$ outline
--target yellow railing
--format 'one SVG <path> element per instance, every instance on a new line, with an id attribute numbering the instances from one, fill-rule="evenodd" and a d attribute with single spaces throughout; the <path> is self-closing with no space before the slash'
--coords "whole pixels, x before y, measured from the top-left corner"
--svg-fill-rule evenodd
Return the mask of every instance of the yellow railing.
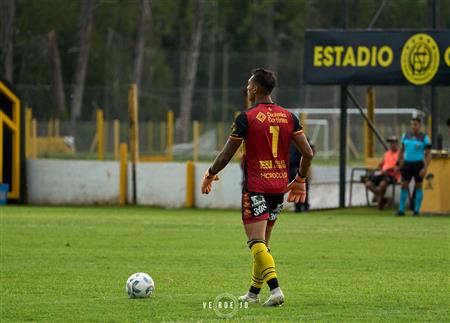
<path id="1" fill-rule="evenodd" d="M 128 148 L 126 143 L 122 143 L 121 145 L 120 143 L 120 173 L 119 178 L 119 204 L 124 206 L 127 202 L 127 193 L 128 171 Z"/>
<path id="2" fill-rule="evenodd" d="M 97 123 L 96 135 L 97 137 L 97 159 L 99 160 L 103 160 L 104 158 L 104 141 L 105 143 L 104 136 L 104 125 L 103 110 L 99 109 L 98 109 L 96 113 Z"/>
<path id="3" fill-rule="evenodd" d="M 3 148 L 4 126 L 8 127 L 12 133 L 11 143 L 12 149 L 11 177 L 10 190 L 8 193 L 8 198 L 15 199 L 20 199 L 20 99 L 2 82 L 0 82 L 0 92 L 11 102 L 12 110 L 12 119 L 1 110 L 0 111 L 0 182 L 3 182 L 3 163 L 4 153 Z"/>
<path id="4" fill-rule="evenodd" d="M 166 118 L 167 118 L 166 122 L 161 122 L 159 128 L 159 132 L 160 141 L 159 146 L 162 151 L 165 146 L 165 152 L 160 155 L 154 155 L 150 156 L 146 155 L 139 155 L 139 161 L 144 162 L 167 161 L 173 160 L 173 154 L 174 132 L 174 116 L 173 111 L 168 111 Z M 153 147 L 153 143 L 154 139 L 153 135 L 156 127 L 153 122 L 149 121 L 147 124 L 147 131 L 148 151 L 151 151 Z"/>
<path id="5" fill-rule="evenodd" d="M 365 159 L 372 158 L 374 157 L 374 137 L 373 133 L 370 129 L 367 121 L 364 121 L 364 153 Z M 375 88 L 368 88 L 366 97 L 367 107 L 367 117 L 373 124 L 375 121 L 374 113 L 375 109 Z"/>

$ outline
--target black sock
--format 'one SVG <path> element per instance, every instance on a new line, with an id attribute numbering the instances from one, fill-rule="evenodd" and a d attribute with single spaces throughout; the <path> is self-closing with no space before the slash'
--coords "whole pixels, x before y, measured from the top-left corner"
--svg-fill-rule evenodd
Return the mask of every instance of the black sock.
<path id="1" fill-rule="evenodd" d="M 273 278 L 271 279 L 270 279 L 267 283 L 270 289 L 271 290 L 272 290 L 279 287 L 279 284 L 277 278 Z"/>
<path id="2" fill-rule="evenodd" d="M 261 288 L 257 288 L 253 286 L 251 286 L 249 290 L 249 292 L 250 292 L 257 295 L 260 293 Z"/>

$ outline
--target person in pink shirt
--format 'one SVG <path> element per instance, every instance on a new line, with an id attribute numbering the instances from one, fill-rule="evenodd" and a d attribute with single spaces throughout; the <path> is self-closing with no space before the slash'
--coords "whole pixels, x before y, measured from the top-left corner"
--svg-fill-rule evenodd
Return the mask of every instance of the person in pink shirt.
<path id="1" fill-rule="evenodd" d="M 379 169 L 369 176 L 369 178 L 366 183 L 366 187 L 374 194 L 378 203 L 379 209 L 383 209 L 389 200 L 385 197 L 386 189 L 388 185 L 393 184 L 399 181 L 400 177 L 400 173 L 397 166 L 397 162 L 399 157 L 400 152 L 398 148 L 398 137 L 392 136 L 387 139 L 387 141 L 390 145 L 389 150 L 386 151 L 382 160 L 379 165 Z"/>

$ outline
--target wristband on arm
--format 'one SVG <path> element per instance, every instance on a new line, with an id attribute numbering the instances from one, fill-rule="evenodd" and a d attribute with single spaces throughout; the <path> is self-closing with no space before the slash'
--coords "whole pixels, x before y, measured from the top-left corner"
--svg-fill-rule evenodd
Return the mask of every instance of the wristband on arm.
<path id="1" fill-rule="evenodd" d="M 208 169 L 205 175 L 205 178 L 210 179 L 214 178 L 217 174 L 218 173 L 214 173 L 211 171 L 211 167 L 209 168 Z"/>
<path id="2" fill-rule="evenodd" d="M 298 183 L 302 183 L 306 182 L 307 178 L 308 178 L 307 176 L 303 176 L 301 175 L 299 169 L 295 177 L 295 181 L 300 182 Z"/>

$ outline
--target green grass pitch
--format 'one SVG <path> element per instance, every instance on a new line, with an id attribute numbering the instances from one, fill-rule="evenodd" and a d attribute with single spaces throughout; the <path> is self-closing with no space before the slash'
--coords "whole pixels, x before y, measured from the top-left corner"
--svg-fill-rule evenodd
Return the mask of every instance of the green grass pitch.
<path id="1" fill-rule="evenodd" d="M 224 321 L 207 304 L 222 293 L 242 294 L 249 288 L 251 260 L 238 211 L 198 210 L 179 210 L 133 207 L 40 207 L 8 206 L 0 208 L 1 260 L 1 321 L 82 322 Z M 314 212 L 306 214 L 282 213 L 273 234 L 271 247 L 277 266 L 280 283 L 286 297 L 285 305 L 278 308 L 264 308 L 257 306 L 239 309 L 229 321 L 254 322 L 450 322 L 450 217 L 394 217 L 392 211 L 379 212 L 373 208 Z M 149 273 L 155 279 L 156 291 L 150 299 L 128 299 L 123 287 L 127 277 L 138 270 Z M 269 293 L 265 286 L 262 295 L 263 301 Z"/>

